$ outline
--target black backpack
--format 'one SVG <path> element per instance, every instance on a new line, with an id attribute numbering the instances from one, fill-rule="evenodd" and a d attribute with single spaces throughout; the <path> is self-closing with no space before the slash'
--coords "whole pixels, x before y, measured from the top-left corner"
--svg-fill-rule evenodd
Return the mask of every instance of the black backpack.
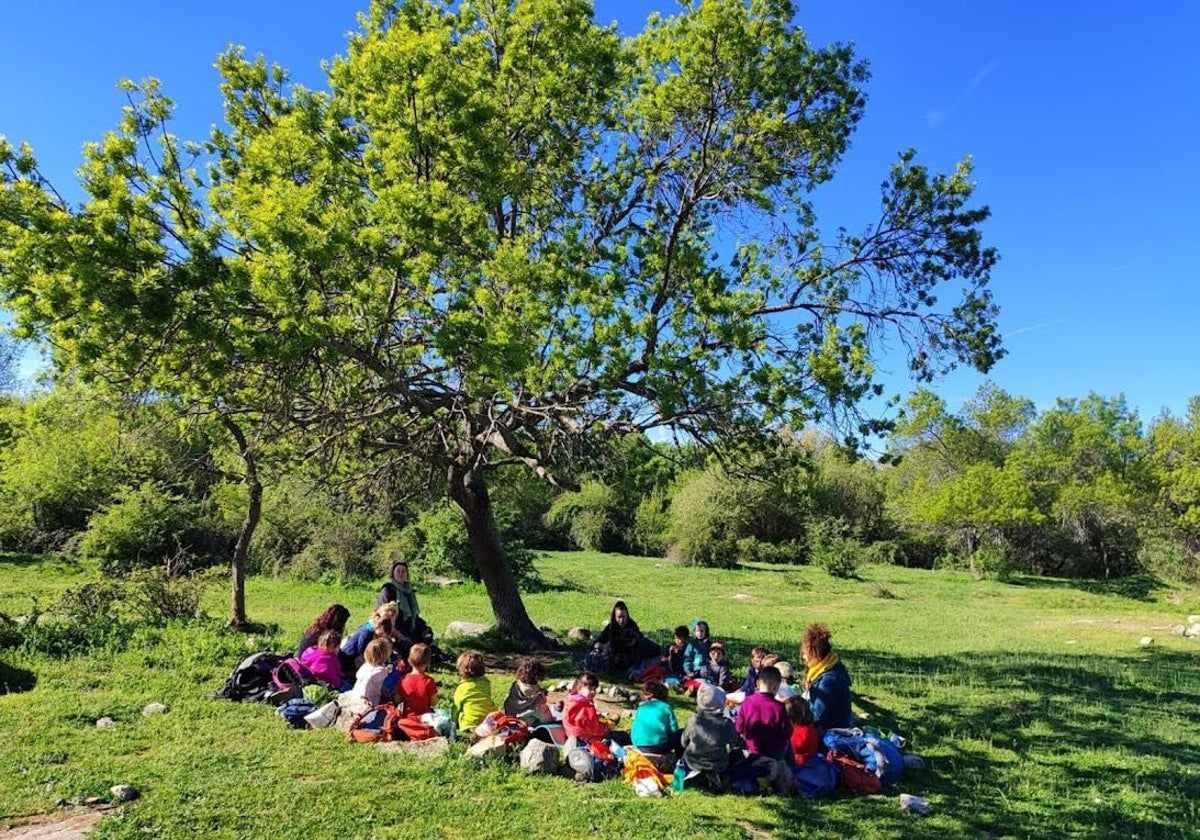
<path id="1" fill-rule="evenodd" d="M 235 668 L 223 687 L 214 693 L 214 697 L 222 698 L 240 702 L 253 702 L 262 701 L 277 690 L 272 678 L 273 671 L 285 658 L 272 652 L 259 652 L 248 657 Z"/>

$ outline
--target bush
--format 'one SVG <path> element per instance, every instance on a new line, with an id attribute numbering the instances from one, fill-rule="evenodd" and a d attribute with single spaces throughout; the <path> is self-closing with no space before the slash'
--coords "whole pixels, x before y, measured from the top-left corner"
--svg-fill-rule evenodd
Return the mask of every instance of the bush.
<path id="1" fill-rule="evenodd" d="M 858 540 L 844 535 L 842 526 L 835 520 L 827 520 L 815 529 L 809 545 L 809 557 L 812 564 L 826 570 L 831 576 L 841 578 L 855 578 L 860 560 L 866 552 L 863 546 Z"/>
<path id="2" fill-rule="evenodd" d="M 118 490 L 112 503 L 89 519 L 87 529 L 76 543 L 75 550 L 81 558 L 98 562 L 101 570 L 110 573 L 161 565 L 169 559 L 177 559 L 185 554 L 204 564 L 220 557 L 231 547 L 232 535 L 222 530 L 214 519 L 207 515 L 205 504 L 186 500 L 165 490 L 153 482 L 147 481 L 137 487 Z"/>
<path id="3" fill-rule="evenodd" d="M 670 502 L 665 490 L 657 489 L 641 500 L 636 509 L 630 539 L 631 546 L 636 552 L 647 555 L 662 556 L 668 548 L 671 523 Z"/>
<path id="4" fill-rule="evenodd" d="M 202 573 L 186 574 L 186 564 L 177 560 L 159 567 L 137 570 L 130 575 L 125 586 L 124 598 L 135 619 L 143 623 L 154 625 L 180 619 L 202 618 L 201 603 L 206 590 L 217 582 L 212 570 Z"/>
<path id="5" fill-rule="evenodd" d="M 572 544 L 579 549 L 594 551 L 614 551 L 621 545 L 617 494 L 610 486 L 595 480 L 584 481 L 578 493 L 566 492 L 555 498 L 546 515 L 547 525 L 566 530 Z"/>
<path id="6" fill-rule="evenodd" d="M 1003 581 L 1010 579 L 1017 569 L 1016 565 L 1001 548 L 989 545 L 978 548 L 971 557 L 970 566 L 973 573 L 977 579 L 984 579 L 989 578 Z"/>
<path id="7" fill-rule="evenodd" d="M 449 502 L 442 502 L 421 512 L 415 522 L 376 546 L 375 555 L 378 560 L 384 560 L 388 569 L 396 559 L 405 559 L 421 576 L 442 575 L 465 578 L 477 582 L 481 579 L 461 512 Z M 540 583 L 534 567 L 535 554 L 519 541 L 508 541 L 504 547 L 507 558 L 519 585 L 526 589 L 536 588 Z"/>

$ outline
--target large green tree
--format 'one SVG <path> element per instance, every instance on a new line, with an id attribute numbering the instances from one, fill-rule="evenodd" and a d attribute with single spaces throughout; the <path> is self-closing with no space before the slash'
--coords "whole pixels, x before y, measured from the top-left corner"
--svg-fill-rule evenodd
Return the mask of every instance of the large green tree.
<path id="1" fill-rule="evenodd" d="M 220 59 L 227 120 L 206 143 L 209 169 L 194 172 L 165 128 L 171 104 L 152 86 L 143 88 L 121 127 L 90 152 L 82 180 L 90 201 L 70 207 L 39 179 L 30 153 L 2 149 L 9 170 L 0 199 L 0 285 L 19 322 L 35 333 L 105 336 L 102 355 L 181 356 L 210 378 L 211 393 L 261 383 L 287 399 L 255 402 L 331 451 L 353 447 L 377 450 L 377 471 L 418 459 L 438 469 L 463 518 L 499 624 L 532 643 L 541 636 L 525 610 L 496 530 L 487 479 L 501 465 L 522 464 L 549 482 L 566 485 L 578 447 L 611 433 L 666 427 L 709 444 L 822 417 L 844 418 L 877 391 L 874 362 L 882 345 L 905 349 L 912 374 L 925 381 L 959 361 L 986 370 L 1001 352 L 988 280 L 996 256 L 980 239 L 987 210 L 973 205 L 969 162 L 935 175 L 902 151 L 861 231 L 824 234 L 817 224 L 812 191 L 831 178 L 863 110 L 866 67 L 848 46 L 811 47 L 788 0 L 696 0 L 629 39 L 596 24 L 588 0 L 396 0 L 372 3 L 320 93 L 289 85 L 285 71 L 232 50 Z M 147 144 L 136 120 L 163 126 L 161 143 Z"/>

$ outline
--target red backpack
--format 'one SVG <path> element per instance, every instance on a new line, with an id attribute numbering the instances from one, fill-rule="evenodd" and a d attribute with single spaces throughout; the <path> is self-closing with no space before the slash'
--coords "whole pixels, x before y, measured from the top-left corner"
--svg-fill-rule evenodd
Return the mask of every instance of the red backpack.
<path id="1" fill-rule="evenodd" d="M 844 754 L 838 754 L 831 750 L 828 754 L 829 761 L 835 764 L 840 772 L 838 783 L 839 787 L 852 793 L 861 794 L 872 794 L 879 793 L 882 788 L 882 783 L 879 777 L 862 763 L 851 757 Z"/>
<path id="2" fill-rule="evenodd" d="M 400 710 L 394 704 L 380 704 L 369 709 L 356 717 L 349 728 L 348 735 L 349 739 L 360 742 L 373 742 L 407 740 L 400 722 L 402 717 Z"/>

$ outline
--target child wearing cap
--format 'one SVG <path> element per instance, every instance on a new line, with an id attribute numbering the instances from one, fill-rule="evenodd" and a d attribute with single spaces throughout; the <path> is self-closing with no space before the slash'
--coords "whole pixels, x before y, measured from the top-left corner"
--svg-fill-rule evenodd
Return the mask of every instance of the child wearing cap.
<path id="1" fill-rule="evenodd" d="M 729 769 L 732 751 L 737 748 L 739 738 L 733 723 L 724 714 L 726 696 L 724 690 L 718 686 L 706 683 L 699 686 L 696 693 L 697 713 L 690 719 L 683 732 L 681 740 L 684 751 L 684 761 L 693 771 L 723 773 Z"/>

